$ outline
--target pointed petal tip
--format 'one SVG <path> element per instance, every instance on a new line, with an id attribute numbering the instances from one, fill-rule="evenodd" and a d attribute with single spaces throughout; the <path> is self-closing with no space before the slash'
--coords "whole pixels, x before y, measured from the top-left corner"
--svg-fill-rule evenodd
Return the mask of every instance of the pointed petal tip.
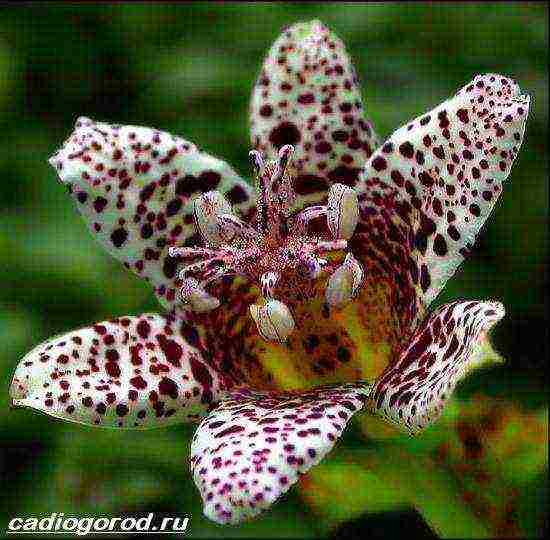
<path id="1" fill-rule="evenodd" d="M 506 311 L 504 306 L 501 302 L 497 301 L 486 301 L 485 305 L 487 309 L 486 314 L 487 327 L 491 327 L 502 319 L 506 315 Z"/>

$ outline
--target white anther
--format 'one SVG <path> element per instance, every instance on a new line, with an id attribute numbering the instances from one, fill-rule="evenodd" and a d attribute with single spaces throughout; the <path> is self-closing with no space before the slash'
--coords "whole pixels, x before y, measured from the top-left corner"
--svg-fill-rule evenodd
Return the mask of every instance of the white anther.
<path id="1" fill-rule="evenodd" d="M 197 280 L 193 278 L 188 278 L 184 280 L 180 292 L 181 298 L 184 305 L 193 311 L 198 312 L 205 312 L 210 311 L 216 308 L 220 305 L 220 301 L 206 292 L 205 290 L 201 288 Z"/>
<path id="2" fill-rule="evenodd" d="M 285 342 L 294 329 L 295 324 L 292 315 L 286 305 L 279 301 L 275 300 L 269 300 L 266 304 L 262 306 L 254 304 L 250 306 L 250 312 L 257 326 L 259 333 L 265 340 L 270 341 Z"/>
<path id="3" fill-rule="evenodd" d="M 354 189 L 342 184 L 333 184 L 329 190 L 327 208 L 327 221 L 329 229 L 334 238 L 343 239 L 350 239 L 354 232 L 359 218 L 359 208 L 357 195 Z"/>
<path id="4" fill-rule="evenodd" d="M 280 274 L 276 272 L 267 272 L 262 275 L 260 279 L 262 291 L 262 295 L 266 298 L 273 298 L 274 289 L 276 285 L 280 278 Z"/>
<path id="5" fill-rule="evenodd" d="M 325 298 L 328 305 L 337 308 L 342 307 L 354 298 L 357 294 L 363 278 L 363 270 L 360 264 L 351 253 L 348 253 L 344 261 L 335 271 L 329 279 L 327 287 L 325 291 Z"/>
<path id="6" fill-rule="evenodd" d="M 217 217 L 222 214 L 230 214 L 232 210 L 229 203 L 219 191 L 210 191 L 195 199 L 194 204 L 194 216 L 196 225 L 199 232 L 207 244 L 212 247 L 217 247 L 228 240 L 224 235 L 224 231 L 220 229 L 220 225 Z"/>

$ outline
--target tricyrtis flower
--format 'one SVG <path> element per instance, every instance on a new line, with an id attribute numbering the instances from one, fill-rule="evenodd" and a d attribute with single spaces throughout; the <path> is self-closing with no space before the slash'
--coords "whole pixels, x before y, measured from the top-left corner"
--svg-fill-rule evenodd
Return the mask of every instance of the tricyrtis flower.
<path id="1" fill-rule="evenodd" d="M 18 366 L 11 389 L 14 404 L 36 409 L 66 420 L 108 427 L 149 428 L 180 422 L 201 421 L 191 445 L 191 470 L 205 503 L 205 514 L 215 521 L 235 523 L 260 513 L 328 453 L 354 413 L 369 409 L 414 434 L 438 418 L 459 379 L 481 361 L 488 331 L 505 313 L 499 302 L 458 301 L 429 312 L 428 308 L 467 253 L 500 194 L 522 141 L 529 100 L 511 79 L 491 74 L 478 76 L 441 105 L 406 124 L 381 145 L 366 117 L 356 76 L 341 41 L 317 20 L 286 29 L 270 50 L 253 91 L 251 106 L 251 185 L 226 164 L 186 140 L 155 129 L 107 124 L 80 117 L 72 135 L 50 161 L 97 240 L 129 269 L 150 282 L 167 313 L 120 317 L 54 338 L 31 351 Z"/>

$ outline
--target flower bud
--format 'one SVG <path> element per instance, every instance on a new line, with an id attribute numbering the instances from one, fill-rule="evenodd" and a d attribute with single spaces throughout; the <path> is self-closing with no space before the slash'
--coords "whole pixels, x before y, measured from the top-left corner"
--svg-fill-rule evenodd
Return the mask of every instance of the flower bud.
<path id="1" fill-rule="evenodd" d="M 349 239 L 353 235 L 359 218 L 359 209 L 357 195 L 354 189 L 342 184 L 333 184 L 329 190 L 327 208 L 327 223 L 330 231 L 334 238 L 339 239 Z"/>
<path id="2" fill-rule="evenodd" d="M 356 296 L 363 278 L 363 271 L 361 266 L 351 253 L 348 253 L 344 261 L 335 271 L 330 278 L 325 293 L 325 298 L 328 305 L 337 308 L 342 307 L 350 301 Z"/>
<path id="3" fill-rule="evenodd" d="M 269 300 L 266 304 L 262 306 L 254 304 L 250 306 L 250 311 L 260 334 L 265 340 L 270 341 L 284 342 L 293 331 L 295 324 L 292 315 L 286 305 L 279 301 L 275 300 Z"/>
<path id="4" fill-rule="evenodd" d="M 199 312 L 205 312 L 210 311 L 216 308 L 220 305 L 220 301 L 206 292 L 205 290 L 200 287 L 198 281 L 193 278 L 186 278 L 184 281 L 180 290 L 181 297 L 184 304 L 189 307 L 192 311 Z"/>
<path id="5" fill-rule="evenodd" d="M 212 247 L 218 247 L 227 240 L 224 235 L 218 220 L 218 216 L 222 214 L 231 214 L 232 211 L 231 206 L 221 193 L 217 191 L 210 191 L 195 199 L 194 204 L 194 216 L 196 225 L 199 232 L 206 243 Z"/>

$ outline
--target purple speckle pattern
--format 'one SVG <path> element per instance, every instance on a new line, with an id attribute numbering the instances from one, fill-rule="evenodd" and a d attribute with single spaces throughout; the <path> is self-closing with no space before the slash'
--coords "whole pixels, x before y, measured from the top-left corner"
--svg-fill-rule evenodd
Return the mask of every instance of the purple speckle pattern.
<path id="1" fill-rule="evenodd" d="M 495 74 L 478 75 L 454 96 L 434 109 L 409 122 L 398 130 L 377 150 L 366 164 L 358 188 L 363 228 L 359 226 L 359 233 L 369 234 L 376 221 L 391 222 L 386 242 L 390 246 L 394 239 L 390 231 L 405 223 L 407 232 L 399 246 L 409 244 L 410 255 L 403 260 L 408 268 L 400 281 L 412 281 L 427 307 L 435 298 L 473 247 L 476 236 L 495 205 L 521 146 L 529 108 L 530 96 L 522 95 L 518 85 L 511 79 Z M 364 249 L 370 248 L 371 243 L 367 241 Z"/>
<path id="2" fill-rule="evenodd" d="M 375 383 L 371 398 L 375 410 L 388 420 L 414 434 L 439 418 L 444 405 L 450 397 L 457 383 L 475 365 L 477 358 L 476 349 L 481 346 L 492 326 L 505 315 L 504 307 L 499 302 L 486 302 L 470 301 L 450 303 L 442 306 L 424 320 L 412 337 L 409 344 L 396 361 L 390 364 Z"/>
<path id="3" fill-rule="evenodd" d="M 64 144 L 49 160 L 56 171 L 61 182 L 66 185 L 92 234 L 110 253 L 136 274 L 152 284 L 163 307 L 169 308 L 178 302 L 177 293 L 182 284 L 178 277 L 181 260 L 168 256 L 169 246 L 192 246 L 201 242 L 193 221 L 193 199 L 208 191 L 217 189 L 224 195 L 238 215 L 246 218 L 253 202 L 252 189 L 226 163 L 200 150 L 192 143 L 180 137 L 153 128 L 103 123 L 82 116 L 76 122 L 74 130 Z"/>
<path id="4" fill-rule="evenodd" d="M 47 340 L 25 356 L 15 372 L 10 391 L 14 406 L 28 407 L 65 420 L 102 427 L 119 428 L 152 428 L 174 423 L 195 422 L 206 415 L 219 399 L 222 387 L 218 374 L 211 368 L 198 350 L 190 344 L 180 330 L 180 325 L 173 318 L 154 314 L 144 314 L 138 317 L 123 317 L 102 322 Z"/>
<path id="5" fill-rule="evenodd" d="M 302 474 L 318 463 L 333 447 L 351 417 L 362 408 L 370 390 L 369 383 L 359 382 L 338 386 L 328 386 L 302 392 L 255 392 L 248 390 L 236 391 L 201 423 L 193 439 L 191 449 L 191 470 L 204 502 L 204 515 L 217 522 L 234 524 L 253 517 L 267 508 L 296 482 Z"/>

